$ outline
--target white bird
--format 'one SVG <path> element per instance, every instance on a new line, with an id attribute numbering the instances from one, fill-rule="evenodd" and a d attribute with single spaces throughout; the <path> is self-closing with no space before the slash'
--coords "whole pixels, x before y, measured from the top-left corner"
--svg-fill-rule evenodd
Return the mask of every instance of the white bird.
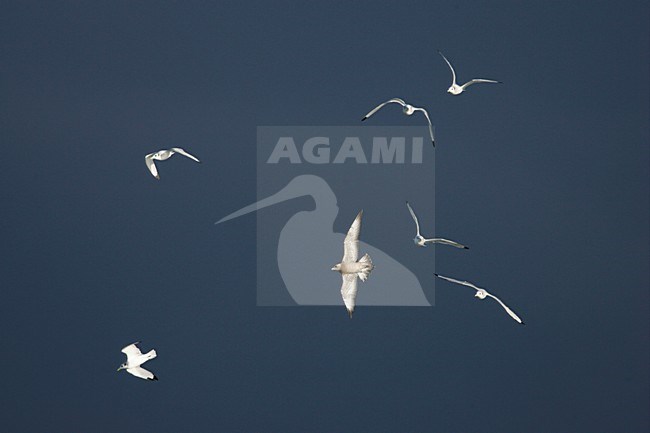
<path id="1" fill-rule="evenodd" d="M 497 301 L 514 320 L 521 324 L 525 325 L 525 323 L 506 305 L 498 298 L 488 292 L 484 289 L 478 287 L 471 283 L 467 281 L 462 281 L 447 277 L 439 275 L 440 274 L 434 274 L 435 276 L 448 281 L 458 284 L 467 286 L 477 290 L 475 297 L 478 297 L 480 299 L 484 299 L 489 296 Z"/>
<path id="2" fill-rule="evenodd" d="M 151 173 L 155 178 L 160 179 L 157 169 L 155 165 L 154 160 L 163 161 L 169 159 L 173 154 L 177 153 L 192 159 L 197 162 L 201 161 L 181 148 L 172 148 L 170 149 L 160 150 L 156 152 L 145 155 L 145 161 L 147 166 Z"/>
<path id="3" fill-rule="evenodd" d="M 361 221 L 363 210 L 361 210 L 356 217 L 349 230 L 344 240 L 344 254 L 341 263 L 336 264 L 331 270 L 341 272 L 342 279 L 341 294 L 350 318 L 351 318 L 355 307 L 355 303 L 357 292 L 357 277 L 365 282 L 374 267 L 370 257 L 367 253 L 358 261 L 358 242 L 361 226 Z"/>
<path id="4" fill-rule="evenodd" d="M 154 374 L 140 366 L 144 363 L 156 357 L 157 356 L 156 351 L 152 349 L 147 354 L 142 354 L 139 348 L 136 346 L 140 342 L 136 342 L 125 347 L 120 351 L 127 356 L 127 362 L 121 365 L 117 370 L 118 371 L 125 369 L 129 373 L 140 378 L 154 381 L 159 379 Z"/>
<path id="5" fill-rule="evenodd" d="M 446 62 L 451 70 L 452 74 L 452 84 L 447 91 L 449 93 L 453 95 L 458 95 L 464 92 L 466 88 L 473 84 L 480 83 L 502 83 L 499 81 L 487 79 L 473 79 L 469 81 L 461 86 L 458 85 L 456 81 L 456 75 L 453 67 L 451 64 L 441 51 L 437 51 L 443 58 Z"/>
<path id="6" fill-rule="evenodd" d="M 361 121 L 364 121 L 370 117 L 384 106 L 390 103 L 396 103 L 400 104 L 403 108 L 403 113 L 408 116 L 410 116 L 417 111 L 421 111 L 427 119 L 430 134 L 431 142 L 435 148 L 434 131 L 430 118 L 425 108 L 415 107 L 407 103 L 403 100 L 399 98 L 393 98 L 380 104 L 363 117 Z"/>
<path id="7" fill-rule="evenodd" d="M 426 243 L 438 243 L 452 246 L 457 248 L 466 249 L 470 248 L 457 242 L 442 238 L 435 238 L 427 239 L 423 237 L 420 233 L 419 221 L 415 213 L 407 200 L 406 204 L 414 221 L 416 225 L 416 236 L 413 240 L 415 244 L 421 247 L 426 247 Z"/>

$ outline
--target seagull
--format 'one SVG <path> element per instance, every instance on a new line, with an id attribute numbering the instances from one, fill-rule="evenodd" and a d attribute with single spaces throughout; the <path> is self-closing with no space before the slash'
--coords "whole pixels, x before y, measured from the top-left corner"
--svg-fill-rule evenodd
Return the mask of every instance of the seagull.
<path id="1" fill-rule="evenodd" d="M 156 152 L 149 154 L 145 156 L 145 161 L 147 166 L 151 173 L 156 179 L 160 179 L 157 169 L 155 165 L 154 160 L 163 161 L 169 159 L 173 154 L 177 153 L 192 159 L 197 162 L 201 161 L 181 148 L 172 148 L 170 149 L 160 150 Z"/>
<path id="2" fill-rule="evenodd" d="M 438 243 L 452 246 L 457 248 L 466 249 L 470 248 L 457 242 L 442 238 L 435 238 L 427 239 L 423 237 L 420 233 L 420 229 L 418 219 L 415 213 L 410 205 L 408 201 L 406 201 L 406 204 L 414 221 L 416 225 L 416 236 L 413 240 L 415 244 L 421 247 L 426 247 L 426 243 Z"/>
<path id="3" fill-rule="evenodd" d="M 357 291 L 357 277 L 365 282 L 374 267 L 370 257 L 367 253 L 358 261 L 358 240 L 361 227 L 361 220 L 363 213 L 362 209 L 356 217 L 349 230 L 344 241 L 344 254 L 341 263 L 336 264 L 331 270 L 341 272 L 342 279 L 341 294 L 350 318 L 351 318 L 354 310 Z"/>
<path id="4" fill-rule="evenodd" d="M 154 374 L 140 366 L 147 361 L 156 357 L 157 356 L 156 351 L 152 349 L 147 354 L 142 354 L 138 347 L 136 345 L 140 342 L 136 342 L 125 347 L 120 351 L 127 355 L 127 362 L 121 365 L 117 370 L 118 371 L 125 369 L 129 373 L 140 378 L 154 381 L 159 379 Z"/>
<path id="5" fill-rule="evenodd" d="M 502 83 L 499 81 L 487 79 L 473 79 L 469 81 L 461 86 L 458 85 L 456 81 L 456 75 L 453 67 L 451 64 L 441 51 L 437 51 L 443 58 L 446 62 L 451 70 L 452 74 L 452 84 L 447 91 L 449 93 L 453 95 L 458 95 L 464 92 L 466 88 L 473 84 L 480 83 Z"/>
<path id="6" fill-rule="evenodd" d="M 484 299 L 489 296 L 497 301 L 514 320 L 523 325 L 525 324 L 516 314 L 497 297 L 491 294 L 484 289 L 478 287 L 471 283 L 467 281 L 462 281 L 447 277 L 439 275 L 440 274 L 434 274 L 435 276 L 448 281 L 473 288 L 477 291 L 475 297 L 482 299 Z"/>
<path id="7" fill-rule="evenodd" d="M 433 146 L 435 148 L 434 131 L 428 113 L 425 108 L 415 107 L 405 102 L 405 101 L 399 98 L 393 98 L 380 104 L 362 118 L 362 121 L 364 121 L 370 117 L 384 106 L 390 103 L 396 103 L 400 104 L 403 108 L 403 114 L 410 116 L 416 111 L 421 111 L 427 119 L 429 128 L 430 136 Z"/>

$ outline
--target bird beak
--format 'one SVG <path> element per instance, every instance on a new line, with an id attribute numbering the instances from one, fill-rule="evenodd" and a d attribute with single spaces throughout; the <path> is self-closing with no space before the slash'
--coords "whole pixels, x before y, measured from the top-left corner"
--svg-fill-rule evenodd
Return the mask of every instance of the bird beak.
<path id="1" fill-rule="evenodd" d="M 270 206 L 304 195 L 308 195 L 308 191 L 296 191 L 287 185 L 280 191 L 266 198 L 262 199 L 239 210 L 224 217 L 214 224 L 219 224 L 224 222 L 258 210 Z"/>
<path id="2" fill-rule="evenodd" d="M 313 175 L 300 175 L 291 180 L 288 184 L 275 194 L 260 200 L 224 217 L 214 224 L 219 224 L 224 222 L 261 209 L 270 206 L 300 197 L 305 196 L 311 196 L 317 204 L 318 209 L 318 202 L 323 202 L 323 205 L 330 206 L 332 210 L 338 211 L 336 204 L 336 197 L 327 183 L 320 177 Z"/>

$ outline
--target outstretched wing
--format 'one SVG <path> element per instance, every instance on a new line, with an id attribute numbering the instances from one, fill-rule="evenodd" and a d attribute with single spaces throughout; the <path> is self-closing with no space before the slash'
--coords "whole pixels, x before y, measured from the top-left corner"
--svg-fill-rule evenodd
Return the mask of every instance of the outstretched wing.
<path id="1" fill-rule="evenodd" d="M 426 118 L 428 122 L 428 124 L 430 135 L 431 140 L 434 148 L 435 146 L 435 142 L 432 124 L 427 111 L 423 108 L 414 108 L 414 110 L 422 112 Z"/>
<path id="2" fill-rule="evenodd" d="M 470 86 L 471 85 L 479 83 L 501 83 L 500 81 L 485 79 L 473 79 L 469 81 L 461 86 L 463 89 L 463 90 Z"/>
<path id="3" fill-rule="evenodd" d="M 140 378 L 150 380 L 158 380 L 158 378 L 151 372 L 141 367 L 135 367 L 133 368 L 128 368 L 127 371 L 128 372 L 133 375 Z"/>
<path id="4" fill-rule="evenodd" d="M 160 179 L 155 163 L 152 157 L 153 153 L 145 156 L 145 162 L 148 168 L 151 173 L 156 179 Z"/>
<path id="5" fill-rule="evenodd" d="M 358 242 L 361 226 L 361 221 L 363 213 L 363 210 L 361 210 L 356 217 L 349 230 L 345 238 L 344 243 L 344 253 L 342 261 L 343 263 L 348 262 L 356 262 L 358 259 Z"/>
<path id="6" fill-rule="evenodd" d="M 486 292 L 487 296 L 488 296 L 496 300 L 505 310 L 514 320 L 521 324 L 525 324 L 513 311 L 498 298 L 490 293 Z"/>
<path id="7" fill-rule="evenodd" d="M 181 148 L 177 148 L 175 147 L 176 148 L 171 148 L 170 150 L 194 160 L 194 161 L 199 162 L 200 162 L 199 159 L 198 159 Z"/>
<path id="8" fill-rule="evenodd" d="M 416 235 L 419 236 L 420 236 L 420 231 L 419 222 L 417 217 L 413 210 L 408 201 L 406 201 L 407 206 L 412 217 L 416 224 Z"/>
<path id="9" fill-rule="evenodd" d="M 342 279 L 341 294 L 345 305 L 351 318 L 354 310 L 357 292 L 357 278 L 356 274 L 342 274 Z"/>
<path id="10" fill-rule="evenodd" d="M 471 287 L 477 290 L 482 290 L 482 289 L 467 281 L 463 281 L 443 276 L 438 274 L 434 274 L 435 276 L 448 281 L 451 282 L 462 285 L 466 286 Z"/>
<path id="11" fill-rule="evenodd" d="M 363 117 L 362 120 L 363 121 L 370 117 L 384 106 L 390 103 L 398 103 L 404 107 L 407 104 L 402 99 L 398 98 L 394 98 L 382 103 L 376 107 Z"/>
<path id="12" fill-rule="evenodd" d="M 438 52 L 442 57 L 448 65 L 451 70 L 452 74 L 452 85 L 456 83 L 456 75 L 453 67 L 451 64 L 441 51 L 438 51 Z"/>
<path id="13" fill-rule="evenodd" d="M 127 356 L 127 361 L 134 358 L 142 355 L 142 354 L 140 350 L 136 345 L 140 343 L 139 342 L 135 342 L 135 343 L 129 345 L 123 348 L 121 351 L 123 353 Z"/>
<path id="14" fill-rule="evenodd" d="M 470 249 L 467 247 L 457 242 L 450 240 L 442 238 L 433 238 L 431 239 L 425 239 L 424 243 L 438 243 L 446 245 L 449 245 L 457 248 L 466 249 Z"/>

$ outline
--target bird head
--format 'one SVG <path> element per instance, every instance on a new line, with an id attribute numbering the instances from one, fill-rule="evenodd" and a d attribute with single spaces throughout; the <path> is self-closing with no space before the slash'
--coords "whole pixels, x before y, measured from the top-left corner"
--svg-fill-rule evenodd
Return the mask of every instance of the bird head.
<path id="1" fill-rule="evenodd" d="M 481 299 L 485 299 L 487 295 L 487 293 L 483 290 L 481 289 L 476 292 L 475 297 L 477 297 Z"/>
<path id="2" fill-rule="evenodd" d="M 329 185 L 323 178 L 313 175 L 299 175 L 290 181 L 282 190 L 270 196 L 243 208 L 219 220 L 214 224 L 219 224 L 254 211 L 258 211 L 264 208 L 296 198 L 304 196 L 311 196 L 316 204 L 316 210 L 327 219 L 334 221 L 338 213 L 338 209 L 336 196 Z"/>
<path id="3" fill-rule="evenodd" d="M 127 365 L 126 364 L 122 364 L 117 370 L 118 372 L 123 369 L 126 369 L 127 367 Z"/>
<path id="4" fill-rule="evenodd" d="M 330 269 L 333 271 L 340 271 L 341 267 L 341 264 L 340 263 L 335 265 Z"/>

